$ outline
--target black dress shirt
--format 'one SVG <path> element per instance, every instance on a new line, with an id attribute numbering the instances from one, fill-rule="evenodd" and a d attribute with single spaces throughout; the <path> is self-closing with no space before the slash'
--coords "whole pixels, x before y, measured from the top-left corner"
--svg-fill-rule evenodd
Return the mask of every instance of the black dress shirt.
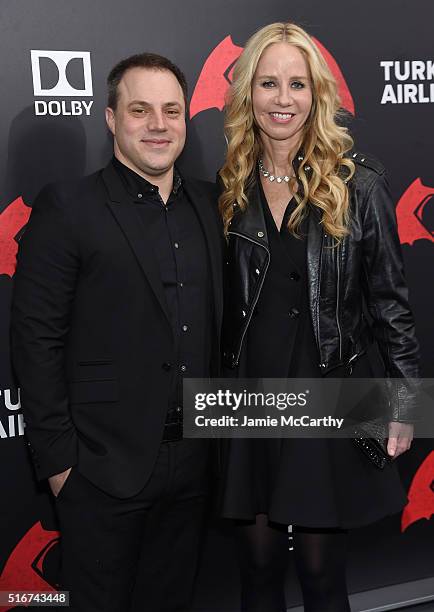
<path id="1" fill-rule="evenodd" d="M 172 191 L 165 205 L 157 187 L 127 167 L 114 157 L 113 162 L 136 206 L 142 223 L 147 227 L 147 236 L 151 236 L 152 245 L 159 265 L 160 275 L 163 286 L 174 335 L 176 362 L 172 390 L 169 401 L 167 422 L 178 421 L 182 415 L 182 377 L 206 377 L 210 375 L 211 335 L 211 294 L 209 266 L 207 248 L 201 224 L 195 211 L 183 188 L 183 179 L 175 167 Z"/>

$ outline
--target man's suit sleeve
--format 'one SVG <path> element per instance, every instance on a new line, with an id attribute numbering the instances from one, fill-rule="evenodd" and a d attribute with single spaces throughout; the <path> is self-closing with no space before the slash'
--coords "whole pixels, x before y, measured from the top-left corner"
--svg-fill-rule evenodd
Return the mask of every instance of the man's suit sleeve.
<path id="1" fill-rule="evenodd" d="M 21 390 L 21 401 L 26 425 L 25 429 L 38 479 L 42 479 L 61 472 L 77 463 L 77 436 L 68 405 L 68 394 L 65 367 L 65 347 L 70 321 L 79 267 L 79 256 L 70 212 L 57 195 L 54 187 L 47 186 L 35 200 L 29 222 L 19 244 L 12 302 L 11 325 L 11 344 L 13 364 Z"/>

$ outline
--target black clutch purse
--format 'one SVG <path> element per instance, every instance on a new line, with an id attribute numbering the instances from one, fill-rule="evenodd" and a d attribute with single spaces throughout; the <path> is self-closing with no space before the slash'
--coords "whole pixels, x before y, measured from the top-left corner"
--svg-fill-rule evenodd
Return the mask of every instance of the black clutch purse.
<path id="1" fill-rule="evenodd" d="M 377 468 L 382 469 L 392 460 L 387 451 L 387 443 L 388 439 L 386 433 L 386 425 L 381 422 L 370 421 L 361 423 L 354 427 L 353 434 L 353 442 L 370 460 Z"/>

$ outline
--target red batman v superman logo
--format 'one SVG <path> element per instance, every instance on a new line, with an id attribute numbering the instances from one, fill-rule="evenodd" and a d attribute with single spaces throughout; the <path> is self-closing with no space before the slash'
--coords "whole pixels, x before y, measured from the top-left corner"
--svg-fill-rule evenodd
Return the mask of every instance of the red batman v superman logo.
<path id="1" fill-rule="evenodd" d="M 16 263 L 16 256 L 18 248 L 18 244 L 16 240 L 17 235 L 27 222 L 32 209 L 25 205 L 21 197 L 19 197 L 6 207 L 0 214 L 0 274 L 5 274 L 12 278 L 15 271 Z"/>
<path id="2" fill-rule="evenodd" d="M 424 225 L 423 218 L 423 213 L 426 206 L 434 195 L 434 188 L 423 185 L 420 178 L 417 178 L 407 189 L 401 197 L 397 205 L 396 210 L 400 240 L 401 244 L 407 244 L 412 245 L 417 240 L 425 239 L 434 242 L 434 232 Z"/>
<path id="3" fill-rule="evenodd" d="M 409 501 L 403 512 L 401 522 L 401 530 L 404 531 L 411 524 L 421 519 L 425 519 L 429 520 L 434 513 L 434 451 L 431 451 L 419 467 L 412 480 L 408 493 L 408 497 Z"/>
<path id="4" fill-rule="evenodd" d="M 230 35 L 219 43 L 211 53 L 205 62 L 194 90 L 190 104 L 190 119 L 202 111 L 212 108 L 223 110 L 225 102 L 225 95 L 232 80 L 232 70 L 235 62 L 243 51 L 242 47 L 234 45 Z M 336 80 L 339 87 L 339 92 L 343 107 L 354 115 L 354 101 L 338 64 L 330 53 L 318 40 L 314 39 Z"/>
<path id="5" fill-rule="evenodd" d="M 28 592 L 33 591 L 56 592 L 55 586 L 49 584 L 44 577 L 44 570 L 43 566 L 46 555 L 59 542 L 59 533 L 56 531 L 48 531 L 43 528 L 39 521 L 25 534 L 15 547 L 8 559 L 0 577 L 0 591 L 7 592 L 19 590 Z M 16 607 L 15 606 L 0 606 L 0 612 L 5 612 Z M 23 602 L 20 606 L 26 606 Z"/>

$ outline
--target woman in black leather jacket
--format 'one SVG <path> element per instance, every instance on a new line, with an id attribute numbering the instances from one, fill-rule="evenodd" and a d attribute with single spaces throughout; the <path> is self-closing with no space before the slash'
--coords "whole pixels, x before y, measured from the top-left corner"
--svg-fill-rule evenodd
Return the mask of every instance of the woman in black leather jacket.
<path id="1" fill-rule="evenodd" d="M 418 377 L 418 347 L 408 300 L 394 210 L 381 163 L 367 156 L 350 152 L 354 144 L 346 129 L 335 122 L 340 107 L 336 82 L 317 48 L 306 32 L 293 24 L 276 24 L 268 25 L 251 37 L 236 65 L 226 109 L 225 130 L 228 142 L 226 162 L 220 172 L 222 188 L 220 204 L 228 245 L 226 309 L 223 346 L 226 365 L 239 377 L 267 378 L 368 377 L 373 375 L 365 349 L 376 338 L 388 377 L 404 381 L 391 397 L 388 454 L 395 458 L 411 446 L 413 401 L 404 380 Z M 349 610 L 345 576 L 347 529 L 368 524 L 402 509 L 407 500 L 393 462 L 379 471 L 350 439 L 232 439 L 224 452 L 222 515 L 236 520 L 241 549 L 242 610 L 268 612 L 286 610 L 283 585 L 287 554 L 287 525 L 293 525 L 295 559 L 307 612 L 341 612 Z M 364 304 L 371 317 L 369 325 L 364 315 Z"/>

